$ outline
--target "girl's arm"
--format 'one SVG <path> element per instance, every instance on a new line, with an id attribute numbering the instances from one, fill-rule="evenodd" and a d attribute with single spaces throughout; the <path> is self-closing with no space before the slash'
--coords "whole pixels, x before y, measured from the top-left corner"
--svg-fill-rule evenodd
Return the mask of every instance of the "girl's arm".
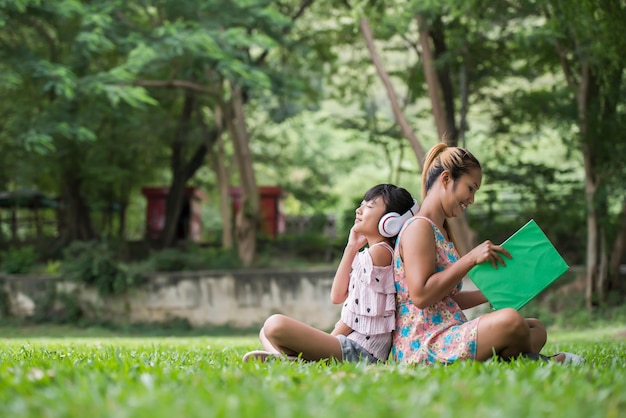
<path id="1" fill-rule="evenodd" d="M 341 320 L 339 320 L 335 325 L 334 329 L 331 333 L 332 336 L 342 335 L 346 336 L 350 334 L 353 330 Z"/>
<path id="2" fill-rule="evenodd" d="M 350 231 L 347 244 L 345 248 L 339 265 L 336 271 L 333 282 L 330 295 L 332 303 L 336 304 L 343 303 L 346 299 L 348 295 L 348 289 L 350 277 L 351 266 L 354 259 L 358 252 L 367 242 L 366 237 L 355 232 L 352 227 Z"/>
<path id="3" fill-rule="evenodd" d="M 404 264 L 409 293 L 413 303 L 419 308 L 423 309 L 443 299 L 476 264 L 489 261 L 497 268 L 498 263 L 505 265 L 502 254 L 510 258 L 510 254 L 503 248 L 486 241 L 469 252 L 443 271 L 435 273 L 436 259 L 436 248 L 433 230 L 430 223 L 425 220 L 418 219 L 409 225 L 404 231 L 400 249 Z"/>

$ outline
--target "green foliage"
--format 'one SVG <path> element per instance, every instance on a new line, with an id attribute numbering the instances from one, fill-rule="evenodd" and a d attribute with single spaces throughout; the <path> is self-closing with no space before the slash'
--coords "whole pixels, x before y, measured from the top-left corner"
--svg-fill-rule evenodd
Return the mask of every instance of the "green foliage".
<path id="1" fill-rule="evenodd" d="M 477 201 L 468 211 L 468 218 L 471 225 L 477 232 L 479 240 L 489 239 L 495 242 L 502 242 L 528 220 L 534 219 L 570 264 L 583 264 L 586 233 L 584 222 L 585 205 L 580 183 L 572 180 L 577 174 L 569 169 L 559 169 L 545 163 L 535 162 L 510 161 L 510 157 L 505 160 L 496 155 L 495 161 L 488 161 L 483 170 L 486 184 L 477 195 Z"/>
<path id="2" fill-rule="evenodd" d="M 289 259 L 306 261 L 311 262 L 318 262 L 329 261 L 329 252 L 331 249 L 331 241 L 329 237 L 320 232 L 303 231 L 302 233 L 282 235 L 266 246 L 265 251 L 269 251 L 269 246 L 273 247 L 272 252 L 276 252 L 275 256 L 283 260 Z M 321 228 L 316 231 L 322 231 Z"/>
<path id="3" fill-rule="evenodd" d="M 88 242 L 76 241 L 64 250 L 64 258 L 62 262 L 61 271 L 68 279 L 96 287 L 103 295 L 123 293 L 137 284 L 140 280 L 139 274 L 132 269 L 116 260 L 114 252 L 110 248 L 108 243 L 92 241 Z"/>
<path id="4" fill-rule="evenodd" d="M 59 260 L 48 260 L 44 269 L 44 273 L 50 275 L 58 275 L 61 269 L 61 261 Z"/>
<path id="5" fill-rule="evenodd" d="M 559 416 L 593 418 L 622 416 L 626 410 L 626 345 L 622 327 L 591 329 L 575 333 L 553 333 L 547 352 L 565 350 L 581 353 L 589 362 L 579 368 L 520 360 L 509 363 L 493 362 L 480 363 L 462 362 L 448 366 L 406 367 L 394 364 L 370 366 L 332 362 L 309 363 L 297 362 L 241 363 L 241 355 L 260 346 L 256 337 L 121 338 L 117 335 L 86 330 L 82 333 L 73 332 L 74 337 L 46 338 L 16 338 L 22 329 L 4 329 L 1 334 L 11 336 L 2 341 L 3 349 L 0 353 L 0 416 L 83 417 L 88 410 L 94 418 L 116 416 L 149 416 L 153 418 L 178 416 L 251 417 L 336 417 L 357 416 L 365 418 L 386 416 L 415 417 L 416 411 L 425 416 L 483 417 L 550 417 Z"/>
<path id="6" fill-rule="evenodd" d="M 24 274 L 30 272 L 36 263 L 37 261 L 37 255 L 33 246 L 22 246 L 18 247 L 16 246 L 0 252 L 0 271 L 10 274 Z"/>

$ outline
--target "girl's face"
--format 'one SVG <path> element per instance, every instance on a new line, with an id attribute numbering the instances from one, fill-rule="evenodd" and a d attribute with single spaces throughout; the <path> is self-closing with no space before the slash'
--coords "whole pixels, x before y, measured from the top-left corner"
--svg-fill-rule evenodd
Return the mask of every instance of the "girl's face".
<path id="1" fill-rule="evenodd" d="M 362 201 L 360 206 L 355 209 L 356 217 L 354 227 L 354 231 L 365 235 L 374 233 L 378 233 L 378 224 L 383 215 L 386 213 L 386 207 L 382 197 L 379 196 L 369 201 Z"/>
<path id="2" fill-rule="evenodd" d="M 446 193 L 446 204 L 443 206 L 447 217 L 453 217 L 461 215 L 467 208 L 470 204 L 474 203 L 474 198 L 476 191 L 480 188 L 482 177 L 482 173 L 480 169 L 476 168 L 471 170 L 454 181 L 449 181 L 449 185 L 446 189 L 448 193 Z"/>

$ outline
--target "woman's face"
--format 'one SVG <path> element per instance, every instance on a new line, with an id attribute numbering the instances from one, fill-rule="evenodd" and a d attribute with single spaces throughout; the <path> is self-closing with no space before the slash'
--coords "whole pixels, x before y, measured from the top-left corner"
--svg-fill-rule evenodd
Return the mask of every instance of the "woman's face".
<path id="1" fill-rule="evenodd" d="M 445 208 L 447 218 L 461 215 L 467 208 L 470 204 L 474 203 L 474 198 L 476 191 L 480 188 L 482 177 L 482 170 L 475 168 L 455 180 L 450 182 L 452 186 L 447 188 L 448 193 L 445 195 L 447 196 Z"/>
<path id="2" fill-rule="evenodd" d="M 362 201 L 360 206 L 356 208 L 355 213 L 356 215 L 354 231 L 359 233 L 366 234 L 374 233 L 378 231 L 378 224 L 383 215 L 386 213 L 386 207 L 382 197 L 379 196 L 369 201 Z"/>

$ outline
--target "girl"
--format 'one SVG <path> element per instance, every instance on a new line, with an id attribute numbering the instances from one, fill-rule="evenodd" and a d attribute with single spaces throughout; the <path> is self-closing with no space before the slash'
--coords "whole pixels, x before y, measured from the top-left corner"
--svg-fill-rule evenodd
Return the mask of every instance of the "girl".
<path id="1" fill-rule="evenodd" d="M 266 320 L 260 332 L 260 339 L 265 351 L 253 351 L 246 354 L 242 360 L 258 359 L 264 361 L 269 357 L 300 357 L 305 360 L 335 359 L 341 361 L 362 361 L 373 363 L 387 360 L 390 351 L 395 318 L 395 293 L 392 260 L 394 240 L 403 223 L 417 211 L 416 203 L 408 191 L 390 184 L 380 184 L 367 191 L 360 205 L 356 210 L 356 219 L 350 231 L 347 244 L 335 275 L 331 291 L 331 299 L 334 304 L 344 303 L 340 320 L 331 335 L 287 316 L 276 314 Z M 358 252 L 367 243 L 368 248 Z"/>
<path id="2" fill-rule="evenodd" d="M 478 160 L 466 150 L 441 143 L 431 149 L 425 159 L 422 183 L 423 202 L 417 216 L 406 222 L 398 238 L 394 255 L 397 307 L 396 330 L 393 343 L 393 356 L 397 361 L 414 364 L 450 363 L 456 360 L 472 359 L 482 361 L 497 356 L 503 359 L 510 359 L 522 355 L 532 358 L 549 359 L 538 354 L 548 339 L 546 331 L 540 320 L 523 318 L 515 309 L 502 309 L 468 321 L 462 310 L 487 302 L 479 290 L 461 291 L 462 280 L 471 268 L 479 263 L 490 262 L 497 268 L 498 264 L 506 265 L 503 257 L 511 258 L 511 254 L 502 247 L 486 241 L 460 258 L 446 219 L 461 215 L 474 200 L 475 193 L 481 187 L 482 173 Z M 552 357 L 559 362 L 580 363 L 585 360 L 571 353 L 560 353 Z"/>

